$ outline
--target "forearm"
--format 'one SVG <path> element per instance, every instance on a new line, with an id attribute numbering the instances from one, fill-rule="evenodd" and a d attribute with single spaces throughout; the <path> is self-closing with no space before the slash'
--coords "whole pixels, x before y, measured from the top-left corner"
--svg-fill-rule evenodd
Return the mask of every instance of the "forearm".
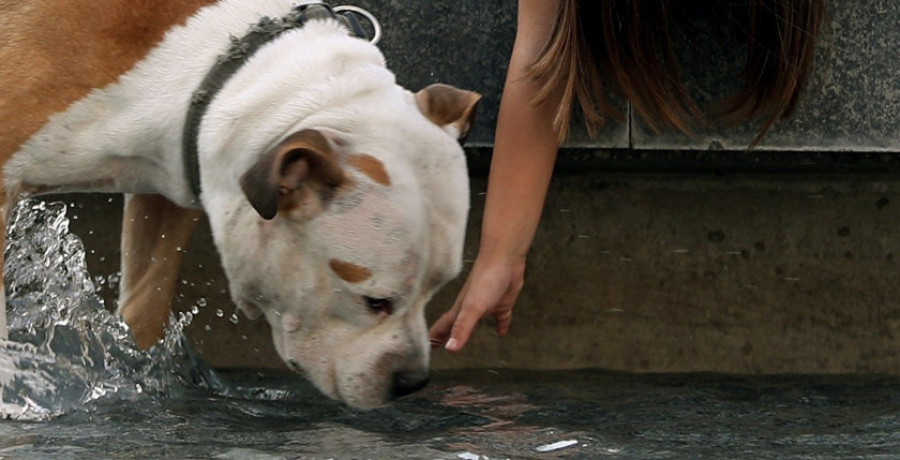
<path id="1" fill-rule="evenodd" d="M 528 77 L 526 70 L 538 54 L 552 28 L 553 7 L 546 6 L 556 2 L 547 2 L 531 9 L 540 8 L 546 10 L 520 17 L 519 29 L 501 101 L 482 229 L 481 256 L 525 257 L 538 225 L 558 148 L 557 134 L 552 125 L 553 113 L 559 101 L 559 94 L 552 94 L 539 105 L 531 104 L 541 82 Z M 520 2 L 520 8 L 529 7 L 528 2 Z"/>
<path id="2" fill-rule="evenodd" d="M 526 112 L 537 110 L 532 107 L 515 107 L 516 103 L 501 108 L 498 130 L 492 162 L 482 230 L 481 250 L 493 253 L 500 253 L 524 257 L 533 239 L 541 214 L 558 149 L 556 134 L 551 125 L 551 117 L 540 117 Z M 506 123 L 513 125 L 500 134 Z"/>

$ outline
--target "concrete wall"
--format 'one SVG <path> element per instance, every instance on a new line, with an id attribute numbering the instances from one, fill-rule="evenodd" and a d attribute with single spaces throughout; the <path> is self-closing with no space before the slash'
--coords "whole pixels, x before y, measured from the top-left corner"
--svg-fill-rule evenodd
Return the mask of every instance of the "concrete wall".
<path id="1" fill-rule="evenodd" d="M 500 367 L 548 369 L 594 367 L 632 371 L 710 371 L 764 373 L 799 372 L 900 372 L 897 343 L 900 336 L 900 237 L 900 177 L 894 164 L 889 173 L 782 173 L 694 171 L 661 173 L 599 170 L 556 175 L 529 263 L 526 285 L 517 306 L 511 336 L 499 340 L 486 325 L 479 328 L 471 344 L 460 354 L 434 353 L 435 368 Z M 234 311 L 206 228 L 201 228 L 188 252 L 177 309 L 186 310 L 206 299 L 188 333 L 199 350 L 214 366 L 280 368 L 265 321 L 251 322 L 238 313 L 237 325 L 228 320 Z M 114 273 L 117 258 L 118 202 L 108 203 L 107 197 L 77 197 L 73 229 L 87 240 L 93 274 Z M 475 254 L 486 181 L 482 175 L 473 179 L 473 210 L 465 258 L 468 269 Z M 465 275 L 442 291 L 428 309 L 432 318 L 450 306 Z"/>
<path id="2" fill-rule="evenodd" d="M 900 151 L 900 81 L 898 68 L 900 43 L 900 2 L 893 0 L 828 0 L 831 31 L 820 50 L 820 73 L 799 111 L 791 121 L 776 126 L 759 146 L 760 150 L 867 151 Z M 516 2 L 507 0 L 455 0 L 451 1 L 401 0 L 360 0 L 354 3 L 369 8 L 385 25 L 385 38 L 381 46 L 401 83 L 415 89 L 440 80 L 486 94 L 478 125 L 470 137 L 470 146 L 491 146 L 500 94 L 515 32 Z M 744 46 L 738 40 L 729 18 L 716 9 L 708 10 L 708 2 L 678 2 L 683 14 L 672 34 L 682 71 L 699 103 L 709 103 L 731 94 L 741 80 Z M 660 150 L 679 149 L 744 150 L 756 134 L 756 126 L 724 126 L 713 124 L 699 130 L 695 138 L 669 132 L 652 133 L 632 115 L 628 123 L 610 123 L 597 139 L 591 139 L 582 131 L 576 131 L 569 143 L 574 147 L 628 148 Z"/>
<path id="3" fill-rule="evenodd" d="M 898 275 L 900 207 L 900 80 L 897 76 L 900 3 L 890 0 L 865 2 L 831 1 L 833 28 L 827 71 L 794 120 L 778 125 L 753 154 L 742 151 L 755 133 L 754 127 L 709 126 L 694 139 L 669 133 L 649 133 L 638 121 L 610 125 L 594 140 L 578 130 L 561 158 L 529 264 L 526 285 L 516 309 L 511 337 L 499 340 L 484 326 L 461 355 L 434 354 L 436 368 L 474 367 L 559 368 L 594 367 L 631 371 L 814 372 L 899 372 L 900 294 Z M 369 8 L 385 23 L 386 35 L 382 47 L 400 82 L 414 90 L 438 80 L 481 91 L 487 96 L 472 136 L 473 204 L 465 258 L 467 269 L 475 255 L 486 182 L 485 171 L 503 76 L 514 32 L 515 2 L 497 0 L 415 1 L 354 1 Z M 265 323 L 228 319 L 235 313 L 206 228 L 201 228 L 188 252 L 177 309 L 206 304 L 188 331 L 197 348 L 216 367 L 280 368 Z M 684 29 L 702 32 L 678 35 L 714 48 L 690 56 L 684 65 L 702 96 L 711 100 L 731 87 L 740 61 L 716 24 L 701 16 Z M 85 238 L 95 274 L 115 273 L 118 259 L 119 198 L 95 196 L 65 199 L 76 202 L 74 230 Z M 428 313 L 433 318 L 451 305 L 465 274 L 436 297 Z M 106 286 L 111 302 L 115 290 Z"/>

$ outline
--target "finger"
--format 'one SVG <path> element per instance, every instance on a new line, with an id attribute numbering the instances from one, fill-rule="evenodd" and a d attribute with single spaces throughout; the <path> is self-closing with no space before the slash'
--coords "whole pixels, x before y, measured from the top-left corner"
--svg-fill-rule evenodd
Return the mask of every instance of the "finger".
<path id="1" fill-rule="evenodd" d="M 432 326 L 429 331 L 429 339 L 433 347 L 443 346 L 450 336 L 453 324 L 456 318 L 457 309 L 451 309 L 443 314 Z"/>
<path id="2" fill-rule="evenodd" d="M 429 338 L 433 347 L 444 346 L 449 337 L 454 323 L 461 308 L 462 300 L 466 294 L 468 283 L 467 281 L 451 308 L 438 318 L 429 330 Z"/>
<path id="3" fill-rule="evenodd" d="M 450 337 L 445 346 L 446 350 L 455 352 L 461 350 L 470 338 L 472 331 L 477 323 L 483 315 L 485 309 L 476 307 L 470 305 L 461 309 L 454 322 L 450 333 Z"/>
<path id="4" fill-rule="evenodd" d="M 511 307 L 508 307 L 496 312 L 494 316 L 496 320 L 496 326 L 495 330 L 500 337 L 504 336 L 508 333 L 512 318 L 512 311 Z"/>
<path id="5" fill-rule="evenodd" d="M 522 284 L 520 283 L 516 283 L 517 285 L 511 286 L 501 299 L 499 304 L 494 312 L 494 317 L 496 321 L 495 329 L 498 335 L 502 337 L 508 333 L 512 318 L 514 304 L 521 290 Z"/>

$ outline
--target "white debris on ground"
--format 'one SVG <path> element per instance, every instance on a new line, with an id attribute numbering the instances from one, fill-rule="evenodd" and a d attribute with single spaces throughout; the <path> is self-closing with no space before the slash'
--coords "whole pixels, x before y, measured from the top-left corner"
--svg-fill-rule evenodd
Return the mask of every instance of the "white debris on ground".
<path id="1" fill-rule="evenodd" d="M 539 452 L 549 452 L 569 447 L 578 444 L 577 440 L 571 439 L 573 440 L 566 440 L 544 445 L 537 447 L 535 450 Z"/>

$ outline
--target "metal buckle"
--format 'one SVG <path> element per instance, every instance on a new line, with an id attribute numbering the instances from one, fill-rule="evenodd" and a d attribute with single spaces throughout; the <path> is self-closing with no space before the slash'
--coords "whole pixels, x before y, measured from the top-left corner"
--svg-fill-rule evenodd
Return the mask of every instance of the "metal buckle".
<path id="1" fill-rule="evenodd" d="M 364 17 L 372 26 L 374 30 L 374 34 L 370 41 L 370 43 L 374 45 L 378 43 L 382 37 L 382 28 L 380 24 L 373 14 L 362 8 L 349 5 L 343 5 L 341 6 L 337 6 L 333 8 L 334 13 L 338 14 L 345 11 L 358 14 Z"/>

